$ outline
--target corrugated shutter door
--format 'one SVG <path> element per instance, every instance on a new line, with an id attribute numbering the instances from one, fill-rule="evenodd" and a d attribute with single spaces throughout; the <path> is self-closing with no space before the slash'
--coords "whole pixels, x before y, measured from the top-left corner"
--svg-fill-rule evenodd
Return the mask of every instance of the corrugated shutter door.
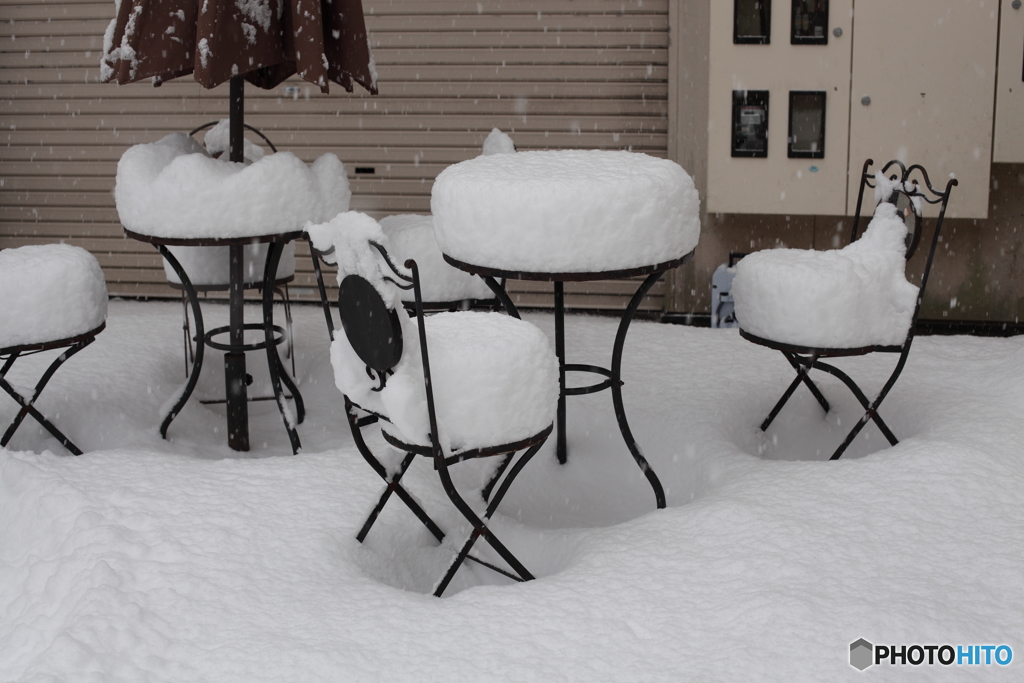
<path id="1" fill-rule="evenodd" d="M 574 148 L 630 149 L 665 157 L 667 141 L 668 0 L 480 0 L 366 0 L 364 6 L 379 76 L 381 95 L 347 94 L 337 86 L 328 97 L 302 81 L 292 80 L 273 91 L 246 89 L 246 121 L 264 131 L 280 149 L 291 150 L 308 162 L 330 150 L 346 163 L 353 189 L 353 208 L 380 217 L 393 213 L 427 213 L 432 180 L 446 166 L 478 154 L 484 138 L 494 126 L 511 134 L 519 149 Z M 97 83 L 102 35 L 114 11 L 112 2 L 39 2 L 23 5 L 1 0 L 5 21 L 0 24 L 0 69 L 5 93 L 0 114 L 2 177 L 0 188 L 0 247 L 63 240 L 85 247 L 98 256 L 113 294 L 133 296 L 177 296 L 166 287 L 160 259 L 150 246 L 123 238 L 111 194 L 117 160 L 127 147 L 227 115 L 227 86 L 205 91 L 188 77 L 155 88 L 143 83 L 121 86 Z M 567 305 L 581 308 L 620 308 L 636 286 L 625 281 L 567 285 Z M 509 283 L 522 305 L 550 305 L 550 283 Z M 315 298 L 314 281 L 308 259 L 300 257 L 295 298 Z M 643 308 L 661 309 L 660 284 Z"/>

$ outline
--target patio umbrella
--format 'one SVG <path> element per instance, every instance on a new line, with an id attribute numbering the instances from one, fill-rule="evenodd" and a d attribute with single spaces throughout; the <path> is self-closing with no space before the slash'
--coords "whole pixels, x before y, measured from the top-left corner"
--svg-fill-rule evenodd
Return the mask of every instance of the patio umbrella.
<path id="1" fill-rule="evenodd" d="M 105 32 L 100 81 L 124 84 L 152 78 L 154 85 L 192 73 L 197 82 L 210 89 L 230 80 L 231 161 L 242 161 L 243 105 L 244 81 L 264 89 L 272 89 L 294 74 L 328 92 L 332 80 L 352 93 L 354 81 L 376 95 L 376 78 L 360 0 L 168 0 L 118 0 L 115 4 L 117 13 Z"/>
<path id="2" fill-rule="evenodd" d="M 230 161 L 243 162 L 244 82 L 269 90 L 294 74 L 328 92 L 331 81 L 352 92 L 355 82 L 376 95 L 376 77 L 360 0 L 115 0 L 116 16 L 105 31 L 100 81 L 124 84 L 152 78 L 154 85 L 191 73 L 204 88 L 213 88 L 229 80 Z M 228 394 L 229 445 L 238 450 L 248 450 L 244 352 L 227 356 Z M 231 345 L 242 345 L 244 340 L 242 246 L 232 245 L 230 256 L 232 272 L 229 299 Z"/>

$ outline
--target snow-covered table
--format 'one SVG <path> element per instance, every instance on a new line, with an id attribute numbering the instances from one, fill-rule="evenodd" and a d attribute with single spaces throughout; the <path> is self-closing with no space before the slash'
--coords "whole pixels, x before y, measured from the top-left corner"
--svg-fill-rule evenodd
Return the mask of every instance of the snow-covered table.
<path id="1" fill-rule="evenodd" d="M 519 316 L 516 307 L 494 278 L 546 281 L 554 282 L 555 344 L 560 367 L 556 446 L 560 463 L 567 459 L 565 397 L 610 389 L 619 430 L 635 461 L 649 479 L 659 508 L 666 506 L 662 485 L 642 454 L 629 427 L 622 399 L 621 362 L 627 330 L 642 300 L 665 271 L 688 262 L 699 239 L 699 199 L 691 177 L 676 163 L 632 152 L 564 150 L 481 156 L 449 167 L 439 175 L 433 187 L 431 203 L 436 237 L 446 260 L 454 266 L 484 278 L 511 315 Z M 566 363 L 564 341 L 564 282 L 630 278 L 646 276 L 622 314 L 612 352 L 611 368 Z M 566 372 L 593 372 L 605 378 L 592 386 L 566 387 Z"/>
<path id="2" fill-rule="evenodd" d="M 172 267 L 184 287 L 194 315 L 199 343 L 188 381 L 174 398 L 163 416 L 160 430 L 162 436 L 189 398 L 199 378 L 205 346 L 224 351 L 229 446 L 235 450 L 249 450 L 245 351 L 265 349 L 273 390 L 294 453 L 301 447 L 295 425 L 302 422 L 304 410 L 301 394 L 284 369 L 275 347 L 284 340 L 284 330 L 273 323 L 273 288 L 265 283 L 273 283 L 285 245 L 300 236 L 307 222 L 322 222 L 348 208 L 350 193 L 343 165 L 334 154 L 325 154 L 309 166 L 289 152 L 270 154 L 250 164 L 214 159 L 188 135 L 172 134 L 155 143 L 136 145 L 125 152 L 118 165 L 115 201 L 126 236 L 153 244 Z M 205 331 L 198 297 L 185 269 L 170 250 L 168 246 L 229 246 L 229 326 Z M 261 323 L 245 324 L 243 306 L 244 276 L 244 246 L 257 243 L 269 244 L 263 279 L 263 314 Z M 245 343 L 245 330 L 263 330 L 264 341 Z M 297 416 L 292 415 L 281 386 L 286 384 L 295 401 Z M 214 337 L 228 333 L 228 343 L 217 342 Z"/>

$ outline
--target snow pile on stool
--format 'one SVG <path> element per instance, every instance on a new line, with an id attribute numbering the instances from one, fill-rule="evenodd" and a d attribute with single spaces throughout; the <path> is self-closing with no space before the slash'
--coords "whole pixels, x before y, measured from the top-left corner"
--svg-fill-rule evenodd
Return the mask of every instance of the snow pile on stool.
<path id="1" fill-rule="evenodd" d="M 0 348 L 56 341 L 76 337 L 97 328 L 105 321 L 107 310 L 107 294 L 103 274 L 95 258 L 84 249 L 66 244 L 29 245 L 0 250 L 0 290 L 3 294 L 3 302 L 0 306 Z"/>
<path id="2" fill-rule="evenodd" d="M 119 162 L 116 176 L 115 199 L 121 223 L 132 232 L 163 238 L 230 238 L 282 233 L 301 229 L 307 222 L 322 222 L 347 209 L 351 195 L 343 164 L 334 154 L 324 154 L 309 167 L 291 152 L 270 153 L 250 164 L 234 163 L 210 157 L 202 146 L 185 134 L 174 133 L 155 143 L 136 145 L 126 151 Z"/>
<path id="3" fill-rule="evenodd" d="M 736 316 L 743 331 L 768 340 L 813 348 L 853 348 L 877 345 L 901 345 L 907 337 L 919 290 L 905 278 L 906 226 L 893 203 L 880 203 L 867 229 L 859 239 L 842 249 L 825 251 L 786 249 L 767 250 L 748 255 L 737 264 L 733 288 Z"/>
<path id="4" fill-rule="evenodd" d="M 460 312 L 426 316 L 425 325 L 440 443 L 448 451 L 517 442 L 538 433 L 552 424 L 558 396 L 558 363 L 545 334 L 536 326 L 500 313 Z M 366 247 L 371 240 L 389 248 L 389 242 L 377 222 L 364 214 L 351 211 L 306 231 L 318 252 L 333 248 L 338 262 L 338 284 L 353 273 L 367 279 L 398 314 L 404 336 L 402 358 L 380 392 L 378 379 L 371 378 L 342 330 L 337 331 L 330 352 L 337 388 L 359 406 L 386 416 L 392 425 L 383 427 L 408 444 L 429 445 L 429 423 L 417 324 L 406 313 L 399 299 L 399 289 L 383 278 L 392 274 L 374 249 Z"/>
<path id="5" fill-rule="evenodd" d="M 450 166 L 439 175 L 432 189 L 431 207 L 437 238 L 443 252 L 459 261 L 513 271 L 570 272 L 595 272 L 642 267 L 681 258 L 696 246 L 699 235 L 699 199 L 692 178 L 675 162 L 638 153 L 594 150 L 563 150 L 484 155 Z"/>
<path id="6" fill-rule="evenodd" d="M 419 269 L 422 286 L 422 297 L 425 302 L 455 302 L 470 299 L 493 299 L 494 295 L 481 278 L 458 269 L 445 262 L 434 235 L 432 217 L 428 215 L 416 215 L 409 214 L 388 216 L 382 219 L 380 224 L 391 245 L 390 254 L 395 263 L 401 265 L 408 259 L 415 259 Z M 403 301 L 414 301 L 412 290 L 400 293 Z"/>

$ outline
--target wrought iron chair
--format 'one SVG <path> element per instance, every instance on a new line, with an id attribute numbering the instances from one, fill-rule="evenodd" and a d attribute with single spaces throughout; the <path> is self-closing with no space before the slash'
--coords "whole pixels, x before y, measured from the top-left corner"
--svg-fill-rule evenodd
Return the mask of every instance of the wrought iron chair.
<path id="1" fill-rule="evenodd" d="M 228 247 L 216 246 L 201 247 L 183 246 L 168 247 L 186 270 L 196 292 L 225 292 L 229 291 Z M 286 332 L 284 345 L 286 358 L 291 359 L 291 377 L 295 377 L 295 358 L 292 333 L 293 329 L 289 285 L 295 279 L 295 243 L 287 243 L 272 287 L 284 306 Z M 268 244 L 255 244 L 244 247 L 244 271 L 247 277 L 243 288 L 262 292 L 264 271 L 268 248 Z M 168 285 L 182 294 L 185 371 L 187 378 L 194 356 L 193 337 L 190 320 L 188 298 L 177 274 L 165 258 L 164 267 Z M 198 133 L 207 131 L 204 145 L 207 152 L 216 157 L 227 148 L 227 119 L 202 124 L 188 133 L 193 137 Z M 245 139 L 246 161 L 255 161 L 264 154 L 262 148 Z M 244 124 L 245 128 L 259 137 L 273 153 L 278 150 L 267 136 L 251 125 Z M 224 403 L 224 399 L 201 400 L 203 404 Z M 249 400 L 272 400 L 272 397 L 254 397 Z"/>
<path id="2" fill-rule="evenodd" d="M 351 211 L 325 224 L 309 228 L 310 245 L 332 345 L 331 355 L 337 384 L 343 391 L 347 419 L 358 450 L 387 486 L 356 536 L 362 543 L 391 495 L 397 495 L 440 543 L 446 534 L 402 485 L 402 478 L 418 454 L 431 459 L 448 498 L 473 529 L 434 588 L 433 595 L 440 597 L 463 562 L 469 559 L 519 582 L 534 577 L 486 525 L 514 480 L 550 435 L 558 393 L 558 363 L 543 332 L 526 322 L 495 312 L 445 312 L 425 317 L 419 268 L 412 258 L 399 268 L 387 254 L 387 239 L 375 220 Z M 500 456 L 499 465 L 482 492 L 488 503 L 480 515 L 453 484 L 449 467 L 463 460 Z M 389 471 L 369 448 L 361 430 L 378 423 L 385 441 L 405 454 L 395 471 Z M 338 267 L 339 292 L 337 303 L 344 335 L 336 335 L 319 260 Z M 482 536 L 509 568 L 502 567 L 469 553 Z M 416 311 L 414 323 L 401 305 L 400 292 L 413 291 Z"/>
<path id="3" fill-rule="evenodd" d="M 64 362 L 92 343 L 105 326 L 107 295 L 103 274 L 95 258 L 84 249 L 63 244 L 46 244 L 0 250 L 0 291 L 4 291 L 6 301 L 0 312 L 0 387 L 19 404 L 20 408 L 0 439 L 0 446 L 6 446 L 26 417 L 31 416 L 75 456 L 83 452 L 34 406 L 51 378 Z M 52 362 L 30 392 L 14 387 L 5 377 L 18 359 L 33 354 L 56 349 L 66 349 Z"/>
<path id="4" fill-rule="evenodd" d="M 873 421 L 892 446 L 899 441 L 877 411 L 906 365 L 952 187 L 958 184 L 952 177 L 941 192 L 933 187 L 925 169 L 919 165 L 906 166 L 899 160 L 890 161 L 876 175 L 868 171 L 874 160 L 868 159 L 863 167 L 850 244 L 842 250 L 823 252 L 786 249 L 768 250 L 749 255 L 737 264 L 733 292 L 741 336 L 749 341 L 781 352 L 797 374 L 760 426 L 765 432 L 798 387 L 804 384 L 827 414 L 831 406 L 809 374 L 812 369 L 835 376 L 851 391 L 865 411 L 830 458 L 838 460 L 869 421 Z M 872 401 L 847 373 L 823 359 L 866 355 L 873 352 L 898 354 L 896 367 Z M 906 281 L 905 267 L 922 238 L 922 203 L 938 205 L 938 215 L 918 288 Z M 858 227 L 865 189 L 873 188 L 876 205 L 872 222 L 858 241 Z M 850 272 L 867 273 L 853 288 L 840 277 L 845 266 Z M 851 320 L 871 322 L 852 329 Z"/>

